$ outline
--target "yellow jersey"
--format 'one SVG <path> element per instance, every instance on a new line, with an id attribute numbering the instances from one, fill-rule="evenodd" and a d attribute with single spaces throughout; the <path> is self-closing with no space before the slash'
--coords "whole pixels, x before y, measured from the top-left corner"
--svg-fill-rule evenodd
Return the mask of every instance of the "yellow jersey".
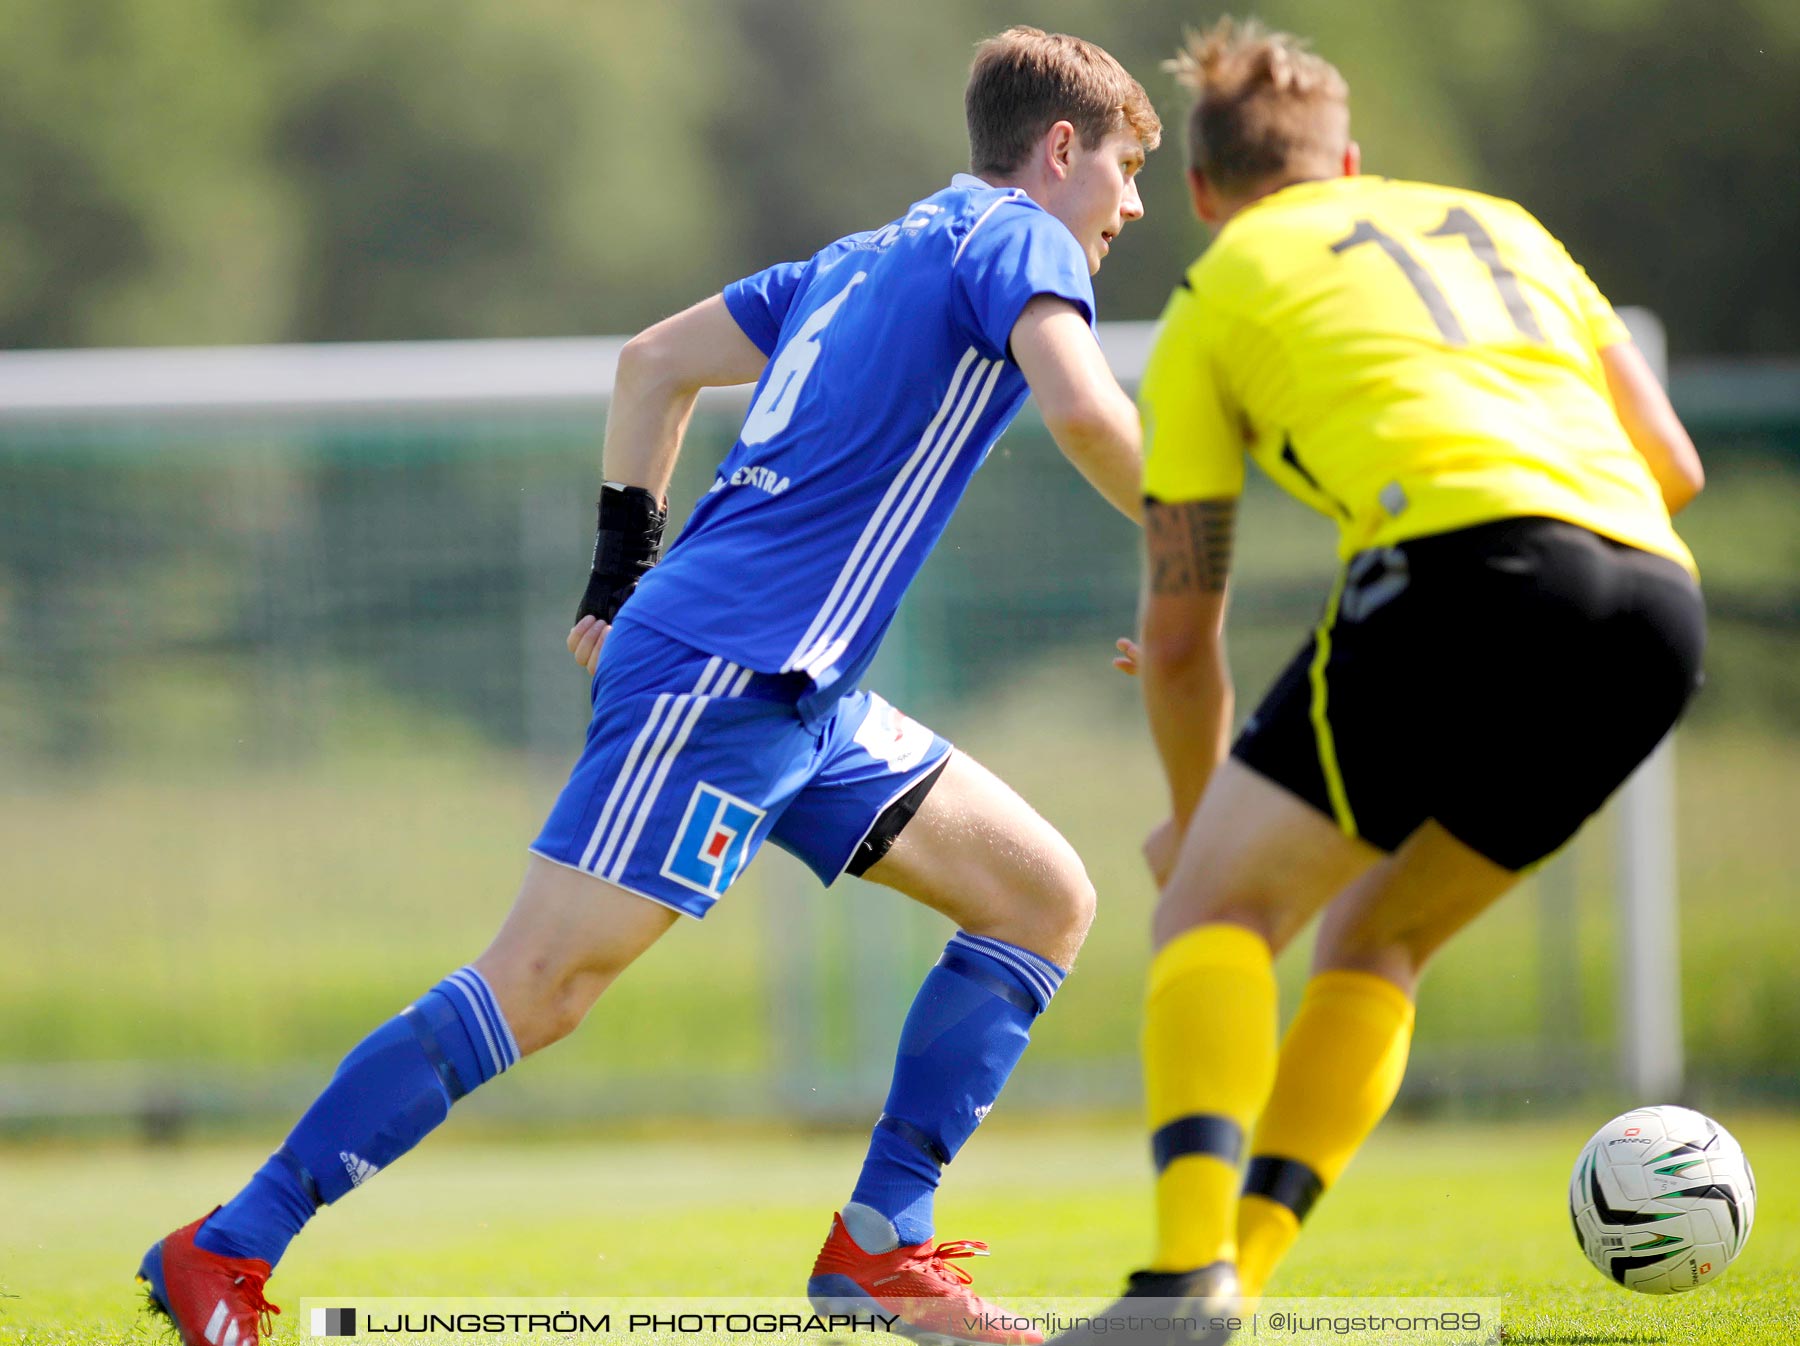
<path id="1" fill-rule="evenodd" d="M 1630 337 L 1607 301 L 1557 240 L 1516 203 L 1459 189 L 1361 176 L 1306 182 L 1281 189 L 1232 217 L 1168 302 L 1140 388 L 1147 496 L 1167 503 L 1236 496 L 1242 488 L 1246 452 L 1284 489 L 1340 524 L 1340 555 L 1509 517 L 1557 518 L 1694 568 L 1692 556 L 1674 531 L 1656 481 L 1624 431 L 1611 402 L 1598 352 Z"/>

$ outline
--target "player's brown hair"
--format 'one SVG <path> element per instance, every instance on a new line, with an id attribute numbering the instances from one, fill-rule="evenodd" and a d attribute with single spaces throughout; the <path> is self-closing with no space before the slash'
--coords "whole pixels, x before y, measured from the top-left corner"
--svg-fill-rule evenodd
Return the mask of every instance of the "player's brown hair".
<path id="1" fill-rule="evenodd" d="M 1221 192 L 1238 193 L 1279 174 L 1329 175 L 1337 171 L 1349 139 L 1348 86 L 1338 70 L 1291 34 L 1271 31 L 1255 19 L 1238 22 L 1226 16 L 1204 31 L 1188 33 L 1183 50 L 1164 65 L 1196 98 L 1188 123 L 1189 162 Z"/>
<path id="2" fill-rule="evenodd" d="M 1107 51 L 1083 39 L 1016 25 L 979 43 L 964 96 L 973 173 L 1004 175 L 1023 165 L 1035 143 L 1056 121 L 1069 120 L 1089 150 L 1114 132 L 1129 127 L 1148 153 L 1161 141 L 1161 123 L 1143 87 Z"/>

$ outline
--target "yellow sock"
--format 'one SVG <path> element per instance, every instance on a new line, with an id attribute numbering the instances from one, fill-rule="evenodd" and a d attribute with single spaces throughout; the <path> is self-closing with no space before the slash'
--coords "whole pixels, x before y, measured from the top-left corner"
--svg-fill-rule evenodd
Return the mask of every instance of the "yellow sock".
<path id="1" fill-rule="evenodd" d="M 1280 1203 L 1260 1196 L 1245 1194 L 1240 1198 L 1237 1208 L 1237 1228 L 1239 1285 L 1240 1293 L 1246 1301 L 1260 1297 L 1269 1276 L 1297 1238 L 1300 1221 L 1293 1211 Z"/>
<path id="2" fill-rule="evenodd" d="M 1153 1270 L 1184 1271 L 1235 1258 L 1235 1211 L 1244 1136 L 1266 1099 L 1273 1080 L 1277 1045 L 1277 993 L 1269 947 L 1262 938 L 1237 925 L 1215 924 L 1186 931 L 1155 957 L 1150 970 L 1143 1043 L 1149 1120 L 1157 1169 L 1157 1245 Z"/>
<path id="3" fill-rule="evenodd" d="M 1305 1216 L 1324 1189 L 1333 1184 L 1392 1103 L 1404 1074 L 1414 1021 L 1414 1007 L 1405 992 L 1385 978 L 1359 972 L 1331 971 L 1313 977 L 1281 1048 L 1275 1083 L 1257 1128 L 1237 1219 L 1239 1281 L 1246 1296 L 1257 1296 L 1294 1241 Z"/>

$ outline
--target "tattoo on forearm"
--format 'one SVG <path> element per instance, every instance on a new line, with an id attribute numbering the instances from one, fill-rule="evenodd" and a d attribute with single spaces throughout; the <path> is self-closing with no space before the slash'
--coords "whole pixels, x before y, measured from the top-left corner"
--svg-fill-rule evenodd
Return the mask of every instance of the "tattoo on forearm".
<path id="1" fill-rule="evenodd" d="M 1161 596 L 1201 591 L 1216 592 L 1225 589 L 1232 551 L 1236 506 L 1236 499 L 1215 499 L 1176 504 L 1146 502 L 1145 522 L 1150 592 Z"/>

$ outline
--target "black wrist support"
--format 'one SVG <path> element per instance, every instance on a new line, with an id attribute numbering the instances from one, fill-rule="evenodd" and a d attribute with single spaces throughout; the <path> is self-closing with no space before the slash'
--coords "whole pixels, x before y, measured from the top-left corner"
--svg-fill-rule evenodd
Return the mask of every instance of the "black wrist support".
<path id="1" fill-rule="evenodd" d="M 610 623 L 639 581 L 658 561 L 667 514 L 665 505 L 645 488 L 605 483 L 598 503 L 596 540 L 589 582 L 577 611 L 577 619 L 591 615 Z"/>

